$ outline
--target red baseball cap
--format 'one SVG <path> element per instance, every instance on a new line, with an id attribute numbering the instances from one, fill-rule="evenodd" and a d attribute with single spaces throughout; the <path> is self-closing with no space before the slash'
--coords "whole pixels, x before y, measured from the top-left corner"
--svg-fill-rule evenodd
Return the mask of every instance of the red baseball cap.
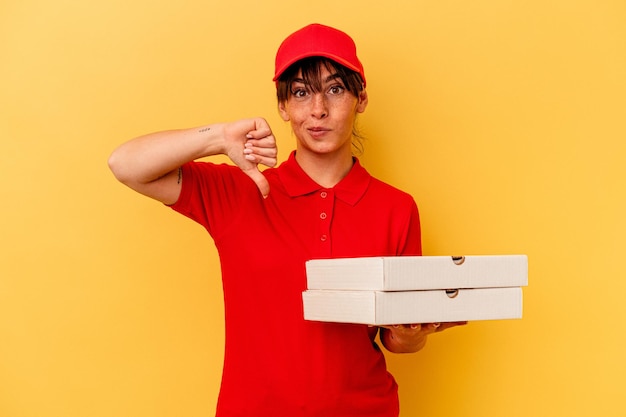
<path id="1" fill-rule="evenodd" d="M 363 66 L 357 56 L 356 51 L 356 46 L 352 38 L 345 33 L 337 29 L 327 26 L 319 24 L 310 24 L 288 36 L 282 43 L 277 52 L 275 62 L 275 73 L 273 81 L 276 81 L 289 66 L 302 59 L 310 57 L 323 57 L 328 58 L 360 74 L 364 85 L 366 83 Z"/>

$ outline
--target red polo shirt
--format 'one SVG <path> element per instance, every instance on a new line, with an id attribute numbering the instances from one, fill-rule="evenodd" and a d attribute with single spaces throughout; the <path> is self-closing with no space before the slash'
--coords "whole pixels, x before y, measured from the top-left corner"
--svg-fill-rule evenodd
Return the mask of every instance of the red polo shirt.
<path id="1" fill-rule="evenodd" d="M 220 255 L 225 305 L 225 355 L 221 389 L 217 409 L 217 416 L 292 417 L 322 416 L 395 417 L 399 414 L 396 382 L 387 371 L 383 354 L 374 341 L 377 329 L 362 325 L 313 322 L 303 320 L 301 293 L 306 289 L 305 260 L 316 258 L 421 254 L 420 228 L 417 206 L 411 196 L 370 176 L 357 160 L 348 175 L 335 187 L 327 189 L 316 184 L 298 165 L 294 153 L 278 168 L 263 171 L 271 187 L 269 198 L 263 199 L 253 182 L 237 167 L 194 161 L 183 166 L 183 184 L 180 198 L 173 208 L 204 226 L 213 238 Z"/>

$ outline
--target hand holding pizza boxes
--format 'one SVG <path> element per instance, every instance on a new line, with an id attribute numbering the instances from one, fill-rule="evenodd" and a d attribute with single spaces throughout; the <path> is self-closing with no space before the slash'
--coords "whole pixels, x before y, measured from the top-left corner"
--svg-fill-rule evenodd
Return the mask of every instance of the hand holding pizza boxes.
<path id="1" fill-rule="evenodd" d="M 379 325 L 507 319 L 522 318 L 522 287 L 528 284 L 528 264 L 526 255 L 479 255 L 458 257 L 442 256 L 415 256 L 344 258 L 311 260 L 306 263 L 307 281 L 307 290 L 303 292 L 304 317 L 308 320 Z"/>

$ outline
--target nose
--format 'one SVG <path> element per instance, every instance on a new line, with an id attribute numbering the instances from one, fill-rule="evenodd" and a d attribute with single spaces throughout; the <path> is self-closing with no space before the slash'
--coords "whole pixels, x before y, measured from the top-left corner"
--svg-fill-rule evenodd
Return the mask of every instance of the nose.
<path id="1" fill-rule="evenodd" d="M 311 112 L 314 117 L 319 118 L 325 118 L 328 114 L 328 109 L 326 97 L 323 93 L 315 93 L 313 97 L 311 105 Z"/>

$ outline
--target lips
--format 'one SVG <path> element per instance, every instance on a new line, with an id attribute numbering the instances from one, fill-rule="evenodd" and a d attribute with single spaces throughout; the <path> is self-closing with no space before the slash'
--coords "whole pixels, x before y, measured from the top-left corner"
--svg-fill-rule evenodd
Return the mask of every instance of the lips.
<path id="1" fill-rule="evenodd" d="M 319 137 L 330 131 L 330 129 L 322 127 L 316 126 L 308 128 L 307 129 L 307 130 L 311 136 L 315 137 Z"/>

